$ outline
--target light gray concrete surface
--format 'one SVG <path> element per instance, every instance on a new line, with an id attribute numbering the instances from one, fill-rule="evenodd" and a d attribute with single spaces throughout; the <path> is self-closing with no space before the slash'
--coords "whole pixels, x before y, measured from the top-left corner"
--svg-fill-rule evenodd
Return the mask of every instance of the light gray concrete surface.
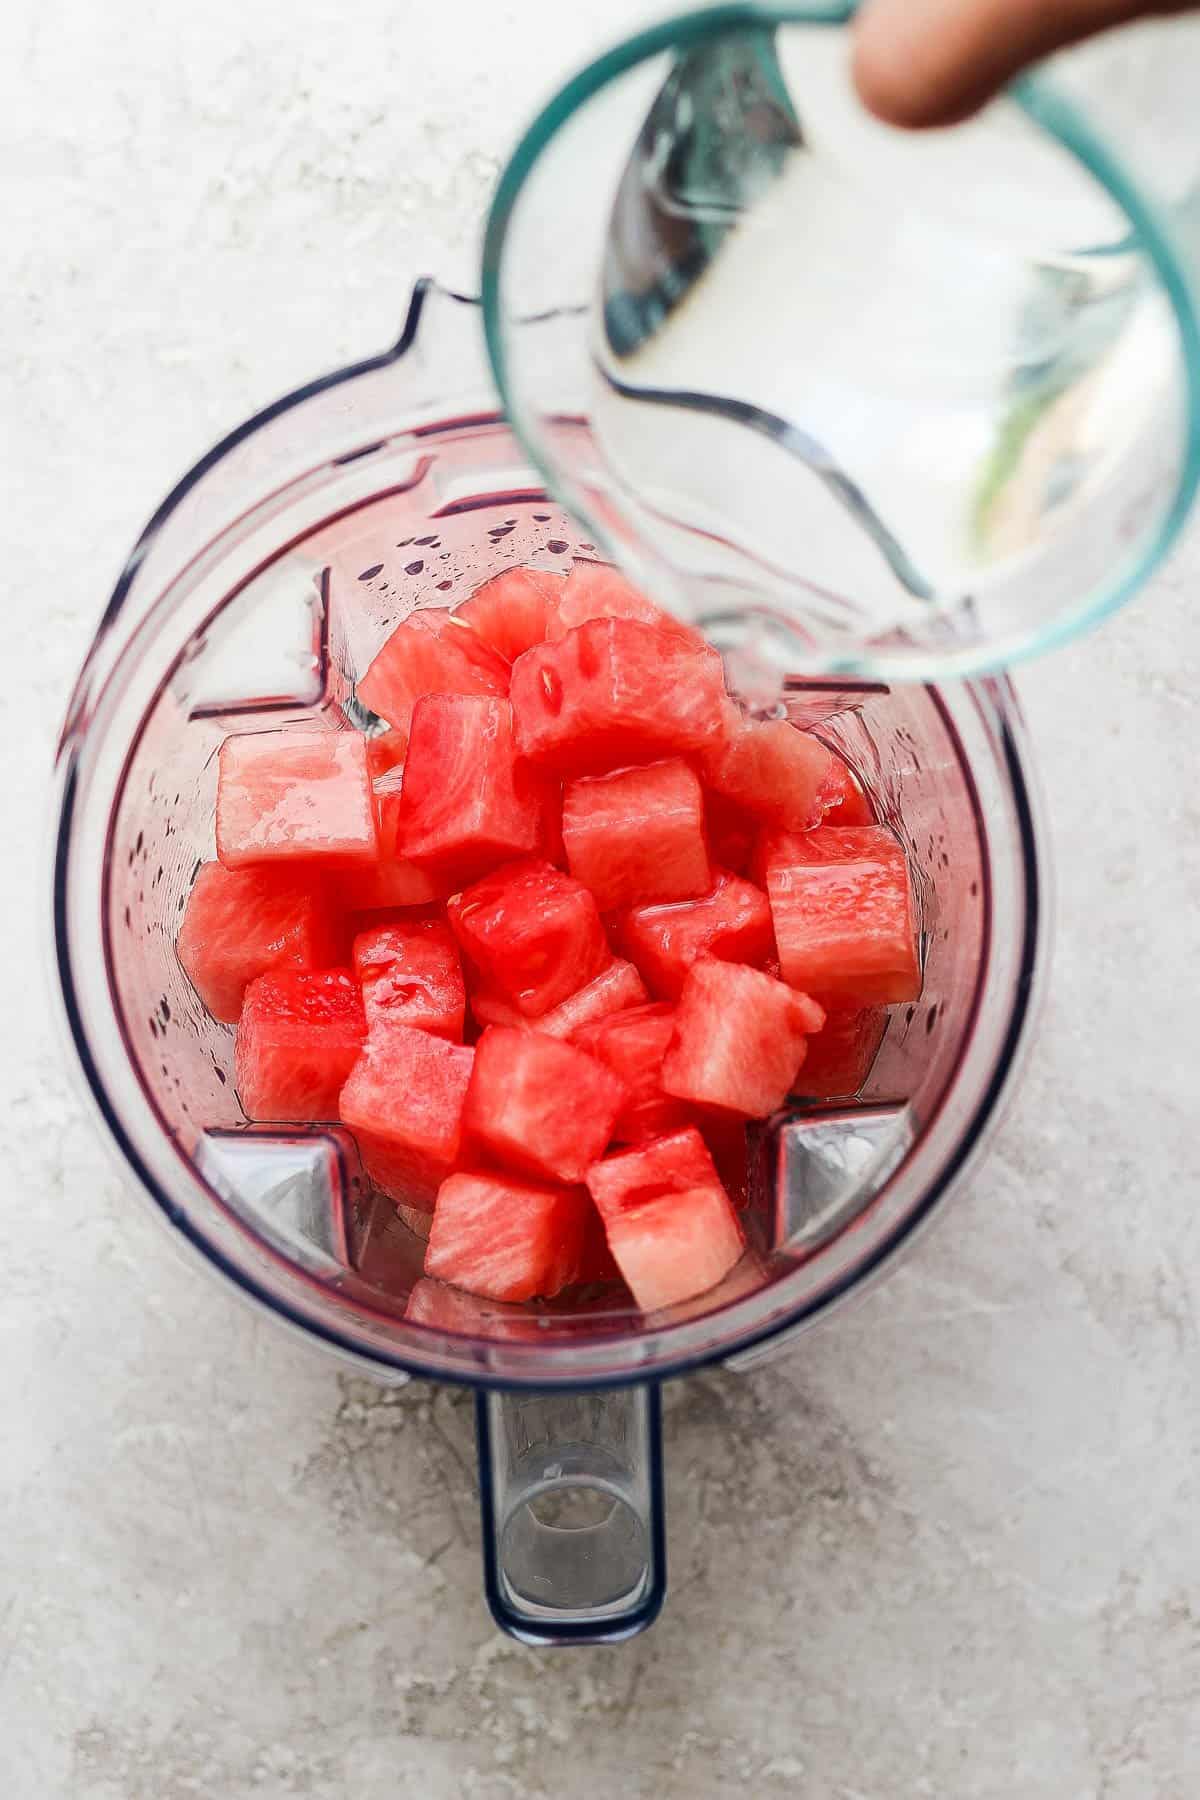
<path id="1" fill-rule="evenodd" d="M 1195 536 L 1135 610 L 1021 680 L 1049 796 L 1059 869 L 1059 933 L 1048 1010 L 1020 1098 L 974 1186 L 901 1275 L 778 1365 L 743 1379 L 711 1372 L 668 1391 L 673 1592 L 659 1627 L 630 1648 L 544 1657 L 498 1638 L 479 1597 L 469 1404 L 455 1392 L 373 1390 L 274 1330 L 179 1262 L 104 1159 L 67 1083 L 38 955 L 50 750 L 71 677 L 125 549 L 166 484 L 220 432 L 293 383 L 389 339 L 416 271 L 463 266 L 497 158 L 553 72 L 637 9 L 627 4 L 327 4 L 10 0 L 0 28 L 0 161 L 6 240 L 0 396 L 7 675 L 0 722 L 8 869 L 1 907 L 0 1170 L 0 1789 L 8 1800 L 169 1800 L 304 1795 L 323 1800 L 556 1800 L 603 1790 L 648 1800 L 788 1794 L 843 1800 L 1186 1800 L 1200 1789 L 1200 1194 L 1196 974 L 1200 961 L 1200 543 Z"/>

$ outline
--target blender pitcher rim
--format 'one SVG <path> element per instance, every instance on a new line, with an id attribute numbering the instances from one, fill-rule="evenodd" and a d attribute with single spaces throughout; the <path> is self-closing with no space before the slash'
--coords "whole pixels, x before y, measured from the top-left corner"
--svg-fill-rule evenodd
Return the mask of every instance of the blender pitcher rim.
<path id="1" fill-rule="evenodd" d="M 91 1049 L 72 963 L 67 894 L 80 736 L 89 721 L 72 706 L 61 743 L 58 773 L 61 789 L 54 840 L 53 929 L 60 999 L 77 1066 L 110 1140 L 166 1223 L 249 1298 L 317 1339 L 379 1366 L 468 1385 L 518 1389 L 616 1387 L 670 1377 L 747 1350 L 823 1316 L 850 1288 L 863 1286 L 894 1260 L 943 1201 L 978 1143 L 1012 1075 L 1016 1050 L 1026 1034 L 1035 975 L 1043 963 L 1036 823 L 1026 766 L 1012 732 L 1018 721 L 998 684 L 974 683 L 976 707 L 986 701 L 1003 740 L 1006 768 L 1018 813 L 1026 904 L 1021 971 L 1000 1047 L 968 1125 L 930 1186 L 875 1248 L 858 1259 L 822 1292 L 707 1348 L 688 1347 L 632 1368 L 570 1369 L 558 1374 L 514 1372 L 514 1366 L 571 1345 L 504 1342 L 505 1370 L 445 1368 L 418 1347 L 397 1351 L 364 1341 L 349 1325 L 339 1329 L 309 1315 L 301 1303 L 271 1292 L 213 1241 L 163 1185 L 125 1125 Z M 414 287 L 404 330 L 391 350 L 318 378 L 265 408 L 228 435 L 177 483 L 140 537 L 98 626 L 93 650 L 115 620 L 156 531 L 189 489 L 231 449 L 282 413 L 328 388 L 396 361 L 413 343 L 425 301 L 433 289 L 471 307 L 478 302 L 424 277 Z M 187 1175 L 257 1249 L 322 1297 L 336 1291 L 277 1251 L 205 1181 L 168 1131 L 135 1060 L 131 1059 L 142 1094 Z M 652 1328 L 664 1342 L 745 1303 L 733 1298 L 698 1318 Z M 991 924 L 973 996 L 968 1041 L 974 1032 L 988 972 Z M 579 1331 L 573 1345 L 600 1353 L 625 1341 Z M 110 1003 L 125 1043 L 128 1024 L 113 989 L 105 927 L 105 957 Z M 440 1328 L 436 1335 L 455 1344 L 492 1344 L 492 1340 Z M 355 1299 L 360 1314 L 395 1327 L 398 1318 Z M 111 810 L 105 833 L 104 869 L 109 867 L 114 819 Z M 973 802 L 982 843 L 987 841 L 986 822 L 973 791 Z M 932 1116 L 941 1110 L 953 1084 L 949 1078 Z M 126 753 L 114 808 L 121 793 L 131 749 Z M 91 661 L 90 651 L 79 682 L 85 684 Z M 173 579 L 155 605 L 171 594 Z"/>
<path id="2" fill-rule="evenodd" d="M 1028 119 L 1079 163 L 1122 211 L 1165 293 L 1178 336 L 1185 398 L 1182 458 L 1171 500 L 1150 541 L 1119 563 L 1103 583 L 1026 636 L 940 655 L 924 647 L 901 658 L 876 658 L 866 643 L 834 665 L 834 672 L 924 683 L 997 674 L 1067 643 L 1132 600 L 1176 543 L 1200 487 L 1200 314 L 1182 253 L 1162 207 L 1146 192 L 1077 104 L 1041 69 L 1017 77 L 1003 92 Z M 519 137 L 496 183 L 484 231 L 481 286 L 484 332 L 492 373 L 505 413 L 523 450 L 545 481 L 611 556 L 617 548 L 602 516 L 594 517 L 576 481 L 543 453 L 511 378 L 500 277 L 510 227 L 527 180 L 556 135 L 588 101 L 618 78 L 661 53 L 704 45 L 734 31 L 793 25 L 836 28 L 850 25 L 862 0 L 723 0 L 722 4 L 686 9 L 623 37 L 583 65 L 551 95 Z"/>

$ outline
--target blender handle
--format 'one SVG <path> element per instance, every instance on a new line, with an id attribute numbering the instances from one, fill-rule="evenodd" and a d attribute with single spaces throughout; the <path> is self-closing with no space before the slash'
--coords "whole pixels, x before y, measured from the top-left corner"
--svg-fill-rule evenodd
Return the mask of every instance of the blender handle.
<path id="1" fill-rule="evenodd" d="M 476 1402 L 485 1592 L 495 1622 L 525 1644 L 612 1643 L 628 1639 L 652 1624 L 662 1606 L 666 1582 L 660 1395 L 657 1383 L 583 1391 L 481 1391 Z"/>

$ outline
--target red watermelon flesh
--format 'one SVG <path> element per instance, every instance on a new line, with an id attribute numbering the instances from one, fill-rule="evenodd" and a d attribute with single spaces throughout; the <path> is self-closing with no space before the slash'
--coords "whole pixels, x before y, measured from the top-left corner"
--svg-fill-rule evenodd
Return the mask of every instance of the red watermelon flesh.
<path id="1" fill-rule="evenodd" d="M 677 1010 L 675 1037 L 662 1066 L 662 1083 L 666 1092 L 697 1105 L 719 1108 L 747 1117 L 763 1118 L 778 1108 L 789 1095 L 806 1053 L 808 1036 L 822 1028 L 825 1014 L 811 999 L 759 970 L 705 958 L 694 964 L 687 976 Z"/>
<path id="2" fill-rule="evenodd" d="M 377 926 L 358 934 L 353 941 L 353 962 L 361 987 L 368 1024 L 391 1021 L 429 1031 L 456 1044 L 462 1042 L 465 1013 L 465 988 L 457 944 L 447 925 L 439 919 Z"/>
<path id="3" fill-rule="evenodd" d="M 278 731 L 227 737 L 219 749 L 216 813 L 217 854 L 228 868 L 269 861 L 375 862 L 378 855 L 377 828 L 364 738 L 351 731 Z"/>
<path id="4" fill-rule="evenodd" d="M 484 1032 L 475 1050 L 475 1064 L 464 1110 L 464 1124 L 474 1141 L 499 1162 L 518 1171 L 569 1183 L 580 1181 L 588 1165 L 602 1153 L 627 1094 L 624 1085 L 605 1066 L 571 1045 L 535 1032 L 491 1027 Z"/>
<path id="5" fill-rule="evenodd" d="M 589 1023 L 640 1005 L 648 996 L 637 970 L 630 963 L 615 959 L 595 979 L 537 1019 L 527 1019 L 510 1002 L 486 989 L 477 989 L 471 996 L 472 1011 L 481 1024 L 497 1024 L 519 1029 L 534 1029 L 546 1035 L 570 1041 Z"/>
<path id="6" fill-rule="evenodd" d="M 411 734 L 396 812 L 396 845 L 401 855 L 432 874 L 459 882 L 471 881 L 498 864 L 539 852 L 544 845 L 549 794 L 545 781 L 518 758 L 513 741 L 511 708 L 506 700 L 488 696 L 433 695 L 419 700 L 413 708 Z"/>
<path id="7" fill-rule="evenodd" d="M 784 720 L 738 719 L 725 738 L 703 754 L 705 785 L 754 814 L 787 829 L 804 831 L 821 823 L 827 801 L 838 793 L 834 757 L 817 739 Z"/>
<path id="8" fill-rule="evenodd" d="M 755 841 L 761 827 L 761 821 L 740 804 L 714 791 L 705 790 L 705 823 L 709 852 L 713 864 L 737 874 L 746 874 Z"/>
<path id="9" fill-rule="evenodd" d="M 563 840 L 569 872 L 591 890 L 602 912 L 653 902 L 685 899 L 705 893 L 712 884 L 704 832 L 704 801 L 700 784 L 691 768 L 679 758 L 568 783 L 564 791 L 562 819 Z"/>
<path id="10" fill-rule="evenodd" d="M 620 1270 L 609 1246 L 603 1221 L 591 1198 L 587 1194 L 587 1214 L 576 1280 L 579 1285 L 620 1282 L 621 1278 Z"/>
<path id="11" fill-rule="evenodd" d="M 745 1244 L 738 1221 L 702 1138 L 692 1127 L 594 1163 L 587 1173 L 586 1182 L 602 1218 L 615 1260 L 639 1307 L 650 1312 L 695 1297 L 716 1285 L 740 1259 Z"/>
<path id="12" fill-rule="evenodd" d="M 359 988 L 348 970 L 283 970 L 263 974 L 247 986 L 235 1047 L 235 1083 L 245 1115 L 253 1120 L 322 1122 L 337 1120 L 339 1092 L 359 1056 L 367 1030 Z"/>
<path id="13" fill-rule="evenodd" d="M 458 1161 L 462 1139 L 462 1112 L 475 1052 L 402 1024 L 375 1025 L 343 1089 L 340 1100 L 341 1119 L 355 1134 L 364 1164 L 376 1186 L 402 1204 L 430 1209 L 438 1186 Z"/>
<path id="14" fill-rule="evenodd" d="M 369 773 L 373 783 L 402 765 L 407 751 L 408 733 L 407 727 L 402 730 L 388 729 L 367 739 L 367 757 Z"/>
<path id="15" fill-rule="evenodd" d="M 796 1092 L 805 1098 L 846 1099 L 856 1096 L 867 1080 L 887 1027 L 888 1015 L 882 1007 L 852 1008 L 835 997 L 816 995 L 816 999 L 826 1012 L 826 1021 L 821 1031 L 809 1039 L 808 1053 L 796 1083 Z"/>
<path id="16" fill-rule="evenodd" d="M 636 1006 L 582 1027 L 575 1038 L 576 1045 L 605 1064 L 625 1083 L 629 1097 L 613 1127 L 614 1141 L 633 1144 L 675 1130 L 691 1121 L 692 1109 L 663 1090 L 661 1078 L 663 1061 L 675 1032 L 675 1007 L 661 1003 Z"/>
<path id="17" fill-rule="evenodd" d="M 871 825 L 876 821 L 868 795 L 848 765 L 834 753 L 832 778 L 825 788 L 825 824 L 840 827 L 851 827 Z"/>
<path id="18" fill-rule="evenodd" d="M 455 617 L 467 623 L 483 641 L 509 662 L 553 634 L 565 577 L 554 572 L 528 567 L 514 567 L 489 580 L 455 611 Z"/>
<path id="19" fill-rule="evenodd" d="M 426 1274 L 478 1295 L 504 1302 L 552 1296 L 577 1279 L 591 1203 L 583 1187 L 537 1184 L 508 1174 L 461 1172 L 448 1177 L 438 1191 L 425 1261 Z"/>
<path id="20" fill-rule="evenodd" d="M 558 641 L 533 648 L 513 663 L 511 690 L 518 746 L 522 753 L 564 774 L 599 772 L 703 748 L 722 735 L 726 700 L 721 659 L 715 652 L 663 628 L 629 619 L 599 618 L 584 623 Z"/>
<path id="21" fill-rule="evenodd" d="M 230 871 L 217 861 L 202 866 L 191 889 L 177 939 L 178 960 L 211 1016 L 228 1024 L 238 1020 L 247 983 L 269 970 L 287 967 L 316 968 L 334 961 L 337 933 L 327 899 L 319 881 L 300 879 L 277 866 Z"/>
<path id="22" fill-rule="evenodd" d="M 561 595 L 556 617 L 545 635 L 549 641 L 558 641 L 570 630 L 592 619 L 603 618 L 629 619 L 653 625 L 689 639 L 696 644 L 704 642 L 699 635 L 651 601 L 610 565 L 578 558 L 572 566 Z"/>
<path id="23" fill-rule="evenodd" d="M 445 898 L 453 884 L 443 875 L 434 874 L 401 856 L 396 845 L 404 765 L 395 764 L 372 783 L 376 811 L 378 854 L 376 861 L 339 871 L 336 881 L 337 898 L 347 911 L 362 912 L 423 906 Z M 372 745 L 380 740 L 368 740 L 368 760 L 373 756 Z"/>
<path id="24" fill-rule="evenodd" d="M 357 684 L 358 699 L 397 730 L 407 730 L 415 703 L 426 695 L 508 693 L 508 663 L 462 619 L 443 608 L 417 610 L 394 630 Z"/>
<path id="25" fill-rule="evenodd" d="M 718 869 L 712 890 L 698 899 L 671 904 L 636 907 L 620 916 L 615 929 L 618 946 L 637 967 L 651 992 L 660 999 L 673 1000 L 679 997 L 688 968 L 702 955 L 760 965 L 775 951 L 771 915 L 766 895 L 752 883 Z"/>
<path id="26" fill-rule="evenodd" d="M 438 1280 L 426 1277 L 414 1284 L 406 1304 L 405 1320 L 428 1328 L 473 1338 L 536 1338 L 539 1334 L 538 1320 L 518 1305 L 489 1301 Z"/>
<path id="27" fill-rule="evenodd" d="M 544 862 L 529 860 L 504 866 L 451 899 L 446 910 L 449 922 L 480 986 L 511 1002 L 527 1018 L 538 1017 L 591 981 L 612 959 L 594 898 L 579 882 Z"/>
<path id="28" fill-rule="evenodd" d="M 793 986 L 868 1005 L 914 1000 L 921 990 L 913 901 L 904 851 L 888 830 L 879 826 L 845 828 L 828 827 L 790 839 L 769 857 L 767 882 L 783 978 Z"/>

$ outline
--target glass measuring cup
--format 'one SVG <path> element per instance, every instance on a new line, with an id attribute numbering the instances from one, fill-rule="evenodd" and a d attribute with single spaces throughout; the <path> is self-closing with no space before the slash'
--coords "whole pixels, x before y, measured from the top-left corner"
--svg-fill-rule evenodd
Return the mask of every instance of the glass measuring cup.
<path id="1" fill-rule="evenodd" d="M 1200 242 L 1195 95 L 1200 68 L 1200 18 L 1161 20 L 1063 54 L 962 126 L 918 135 L 883 127 L 859 106 L 850 74 L 852 4 L 768 3 L 684 12 L 618 45 L 568 81 L 527 129 L 500 181 L 487 231 L 483 291 L 493 370 L 518 434 L 552 486 L 630 571 L 683 614 L 719 620 L 763 673 L 791 667 L 926 679 L 999 667 L 1058 642 L 1133 594 L 1178 533 L 1200 476 L 1200 354 L 1192 248 Z M 563 424 L 582 414 L 594 425 L 585 446 Z"/>
<path id="2" fill-rule="evenodd" d="M 489 387 L 477 303 L 422 283 L 394 349 L 315 383 L 244 424 L 190 472 L 153 515 L 104 613 L 62 729 L 53 899 L 57 964 L 68 1033 L 106 1135 L 176 1241 L 271 1315 L 384 1381 L 417 1375 L 477 1389 L 486 1583 L 497 1621 L 531 1643 L 620 1639 L 653 1619 L 665 1587 L 657 1392 L 661 1380 L 714 1360 L 741 1368 L 767 1355 L 884 1273 L 952 1194 L 980 1151 L 1022 1058 L 1045 941 L 1044 866 L 1027 750 L 1012 693 L 1002 680 L 934 687 L 800 680 L 787 684 L 786 707 L 844 751 L 906 842 L 917 882 L 925 970 L 922 1000 L 894 1015 L 860 1094 L 799 1095 L 761 1134 L 748 1178 L 747 1256 L 715 1292 L 650 1318 L 604 1298 L 514 1308 L 431 1290 L 421 1279 L 422 1243 L 365 1188 L 352 1140 L 338 1128 L 248 1128 L 233 1093 L 231 1031 L 204 1013 L 175 960 L 174 935 L 197 863 L 212 853 L 214 750 L 226 733 L 302 721 L 336 730 L 360 727 L 352 681 L 396 617 L 411 604 L 451 604 L 504 566 L 531 561 L 562 568 L 593 543 L 542 489 Z"/>

